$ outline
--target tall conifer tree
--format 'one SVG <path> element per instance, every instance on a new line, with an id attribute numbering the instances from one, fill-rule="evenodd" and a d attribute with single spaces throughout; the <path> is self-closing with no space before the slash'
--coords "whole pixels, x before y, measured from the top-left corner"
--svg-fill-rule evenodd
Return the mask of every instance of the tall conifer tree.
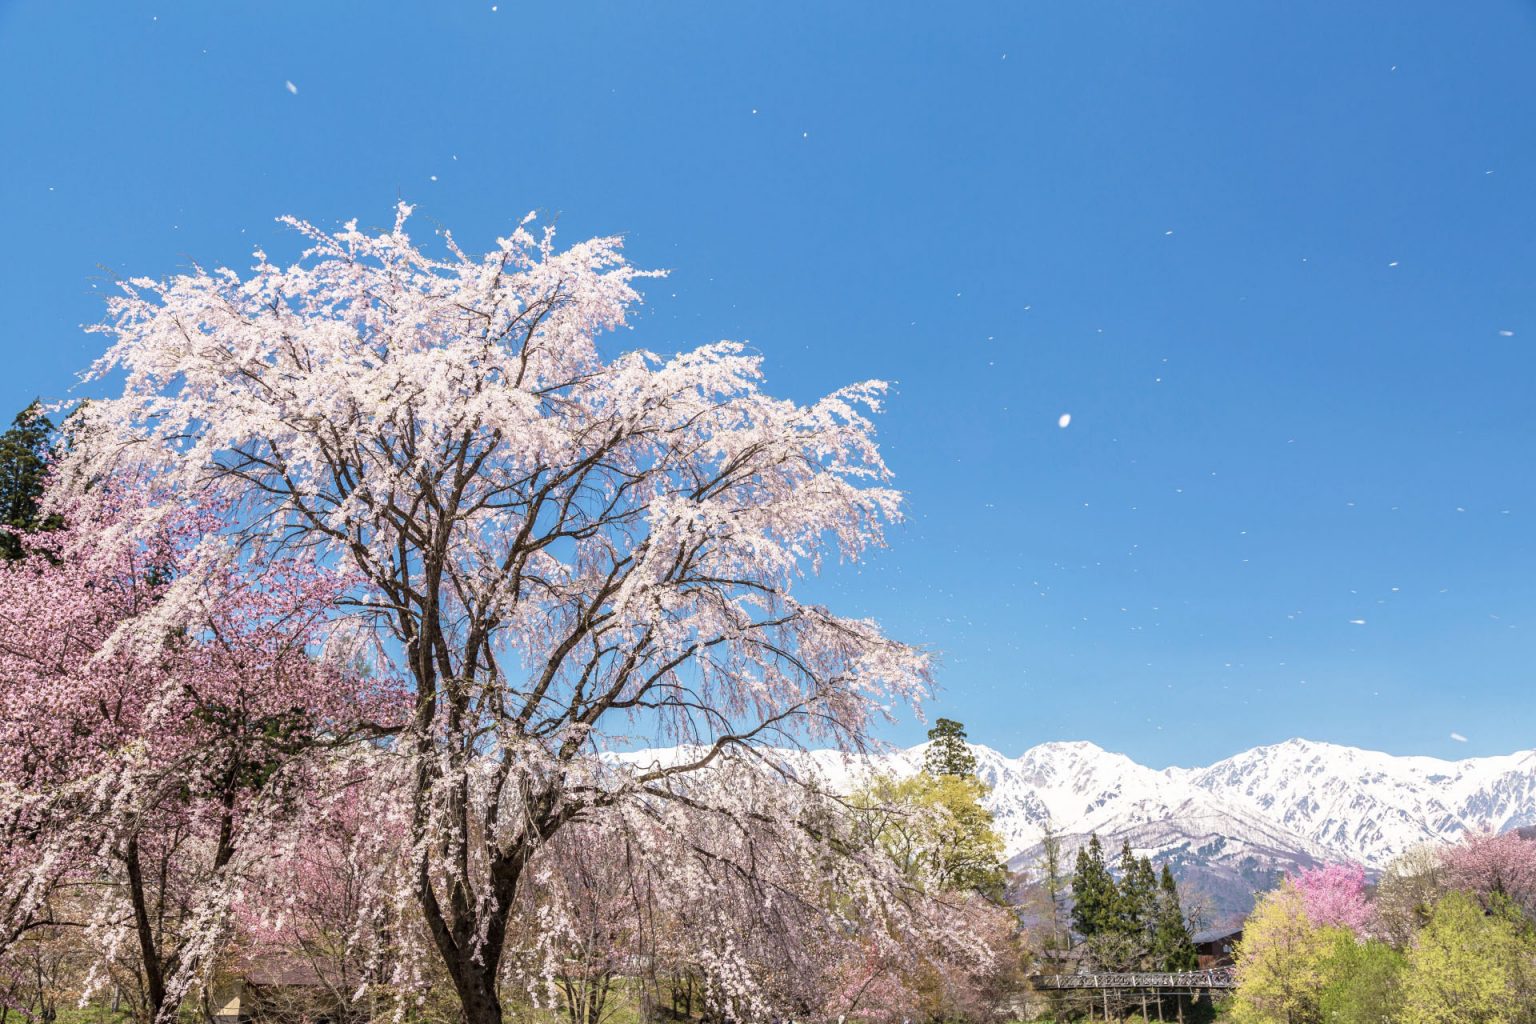
<path id="1" fill-rule="evenodd" d="M 1157 968 L 1166 971 L 1190 971 L 1196 968 L 1198 961 L 1192 938 L 1182 908 L 1177 886 L 1169 866 L 1164 863 L 1158 888 L 1156 910 L 1153 925 L 1152 954 Z"/>
<path id="2" fill-rule="evenodd" d="M 1123 843 L 1120 860 L 1120 877 L 1117 889 L 1117 929 L 1130 941 L 1134 942 L 1140 939 L 1146 930 L 1151 917 L 1154 903 L 1156 883 L 1149 861 L 1136 857 L 1128 840 Z"/>
<path id="3" fill-rule="evenodd" d="M 935 776 L 954 776 L 975 777 L 978 762 L 966 742 L 966 733 L 962 723 L 945 718 L 939 718 L 928 732 L 930 743 L 925 756 L 924 770 Z"/>
<path id="4" fill-rule="evenodd" d="M 38 401 L 34 401 L 16 416 L 11 427 L 0 435 L 0 523 L 11 529 L 0 533 L 0 558 L 9 561 L 19 558 L 23 553 L 22 539 L 10 530 L 30 532 L 44 525 L 39 520 L 39 507 L 52 454 L 54 428 Z"/>
<path id="5" fill-rule="evenodd" d="M 1096 834 L 1092 834 L 1087 846 L 1078 850 L 1072 884 L 1074 904 L 1071 917 L 1073 930 L 1085 941 L 1112 930 L 1116 911 L 1116 885 L 1104 861 L 1102 846 Z"/>

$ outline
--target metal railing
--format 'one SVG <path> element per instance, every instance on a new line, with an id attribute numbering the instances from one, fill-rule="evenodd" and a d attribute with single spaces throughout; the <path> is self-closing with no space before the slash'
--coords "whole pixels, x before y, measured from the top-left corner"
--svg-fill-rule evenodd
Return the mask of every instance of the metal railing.
<path id="1" fill-rule="evenodd" d="M 1193 990 L 1198 989 L 1230 989 L 1236 987 L 1233 967 L 1222 967 L 1202 971 L 1063 974 L 1033 976 L 1030 980 L 1036 990 L 1091 989 L 1108 990 L 1165 989 Z"/>

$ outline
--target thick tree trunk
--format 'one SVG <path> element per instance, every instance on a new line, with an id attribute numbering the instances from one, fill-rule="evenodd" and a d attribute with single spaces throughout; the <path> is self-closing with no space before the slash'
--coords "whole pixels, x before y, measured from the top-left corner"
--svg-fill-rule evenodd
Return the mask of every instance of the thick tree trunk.
<path id="1" fill-rule="evenodd" d="M 502 1011 L 496 984 L 497 970 L 481 963 L 467 962 L 466 958 L 449 969 L 461 1004 L 464 1024 L 502 1024 Z"/>
<path id="2" fill-rule="evenodd" d="M 148 1019 L 151 1024 L 158 1021 L 165 1009 L 166 993 L 163 967 L 154 935 L 143 879 L 138 847 L 137 837 L 129 837 L 123 855 L 128 877 L 130 894 L 144 975 L 148 1005 Z"/>
<path id="3" fill-rule="evenodd" d="M 498 859 L 490 873 L 496 902 L 490 910 L 480 910 L 469 892 L 467 879 L 457 881 L 450 899 L 451 911 L 444 911 L 424 866 L 418 882 L 418 896 L 430 930 L 461 1003 L 464 1024 L 502 1024 L 498 983 L 505 942 L 507 925 L 521 872 L 522 856 Z M 476 913 L 484 913 L 490 919 L 481 922 Z"/>
<path id="4" fill-rule="evenodd" d="M 445 917 L 428 880 L 423 873 L 419 891 L 423 912 L 461 1004 L 463 1024 L 501 1024 L 502 1018 L 497 982 L 501 960 L 501 943 L 492 937 L 504 935 L 507 912 L 505 904 L 490 912 L 495 919 L 490 924 L 486 942 L 477 945 L 475 923 L 463 910 L 451 924 Z"/>

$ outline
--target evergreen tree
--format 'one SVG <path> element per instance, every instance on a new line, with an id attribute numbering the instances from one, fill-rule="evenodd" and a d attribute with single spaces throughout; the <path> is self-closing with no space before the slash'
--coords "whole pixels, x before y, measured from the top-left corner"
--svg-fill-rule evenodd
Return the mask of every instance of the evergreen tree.
<path id="1" fill-rule="evenodd" d="M 924 770 L 935 777 L 952 776 L 975 777 L 978 762 L 966 742 L 966 731 L 960 722 L 940 717 L 928 734 L 930 745 L 925 756 Z"/>
<path id="2" fill-rule="evenodd" d="M 1156 904 L 1152 926 L 1152 958 L 1156 969 L 1173 972 L 1194 970 L 1197 965 L 1197 956 L 1183 911 L 1176 883 L 1169 867 L 1165 862 L 1162 868 L 1156 899 Z"/>
<path id="3" fill-rule="evenodd" d="M 53 424 L 43 412 L 39 402 L 34 401 L 16 416 L 11 427 L 0 436 L 0 524 L 18 531 L 29 532 L 49 525 L 39 521 L 39 506 L 52 453 Z M 23 554 L 22 539 L 13 532 L 0 533 L 0 557 L 10 562 Z"/>
<path id="4" fill-rule="evenodd" d="M 1136 857 L 1127 839 L 1122 846 L 1120 862 L 1120 878 L 1117 888 L 1117 930 L 1131 940 L 1141 938 L 1147 932 L 1155 902 L 1156 878 L 1147 859 Z"/>
<path id="5" fill-rule="evenodd" d="M 1071 916 L 1073 930 L 1085 941 L 1114 930 L 1116 907 L 1116 885 L 1104 861 L 1102 846 L 1096 834 L 1092 834 L 1086 847 L 1080 848 L 1077 855 L 1072 885 L 1074 903 Z"/>
<path id="6" fill-rule="evenodd" d="M 1150 927 L 1154 913 L 1157 883 L 1148 859 L 1136 857 L 1128 841 L 1123 842 L 1119 865 L 1119 880 L 1113 886 L 1111 919 L 1107 930 L 1091 944 L 1095 958 L 1101 967 L 1110 970 L 1138 970 L 1146 967 L 1151 941 Z"/>

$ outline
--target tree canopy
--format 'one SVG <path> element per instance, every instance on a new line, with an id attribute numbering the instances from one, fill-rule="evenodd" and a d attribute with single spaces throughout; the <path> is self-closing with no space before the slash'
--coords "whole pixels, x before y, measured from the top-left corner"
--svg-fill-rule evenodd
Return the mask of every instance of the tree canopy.
<path id="1" fill-rule="evenodd" d="M 987 790 L 974 777 L 952 774 L 937 776 L 921 772 L 901 780 L 882 776 L 854 798 L 870 817 L 875 836 L 905 874 L 920 886 L 973 891 L 995 901 L 1001 901 L 1007 881 L 1003 840 L 995 831 L 992 814 L 980 803 Z"/>
<path id="2" fill-rule="evenodd" d="M 977 761 L 966 740 L 966 733 L 963 725 L 957 721 L 939 717 L 928 733 L 929 745 L 925 753 L 924 771 L 936 776 L 976 776 Z"/>
<path id="3" fill-rule="evenodd" d="M 389 229 L 328 231 L 288 219 L 308 247 L 295 264 L 280 266 L 258 251 L 250 273 L 197 268 L 166 280 L 129 279 L 99 330 L 112 340 L 94 379 L 121 381 L 121 391 L 81 410 L 48 507 L 91 515 L 105 480 L 130 481 L 151 500 L 123 506 L 113 536 L 144 549 L 179 502 L 196 498 L 204 521 L 184 538 L 186 570 L 157 579 L 151 639 L 210 601 L 210 566 L 253 593 L 298 564 L 331 593 L 306 650 L 344 650 L 359 666 L 403 681 L 410 713 L 384 738 L 366 789 L 379 819 L 402 823 L 404 857 L 364 873 L 360 916 L 410 905 L 422 927 L 396 930 L 393 956 L 444 970 L 468 1024 L 500 1024 L 502 979 L 524 887 L 564 828 L 651 837 L 628 847 L 688 898 L 746 901 L 783 892 L 830 900 L 815 885 L 770 878 L 767 865 L 791 848 L 804 863 L 853 872 L 838 899 L 854 933 L 939 941 L 948 934 L 901 874 L 848 841 L 846 814 L 811 791 L 767 820 L 741 771 L 769 771 L 751 752 L 772 744 L 865 748 L 872 725 L 927 693 L 929 655 L 886 636 L 876 624 L 800 599 L 796 583 L 831 557 L 855 561 L 877 546 L 902 509 L 873 433 L 886 385 L 858 382 L 807 404 L 776 398 L 762 390 L 761 360 L 739 343 L 720 342 L 665 357 L 645 350 L 608 354 L 598 337 L 627 324 L 646 273 L 627 265 L 616 237 L 557 248 L 553 232 L 524 221 L 484 255 L 469 256 L 447 232 L 433 254 L 411 240 L 403 203 Z M 757 1017 L 773 1012 L 763 943 L 803 934 L 785 924 L 744 935 L 739 913 L 700 914 L 700 934 L 716 934 L 707 960 L 713 1005 Z M 622 756 L 640 738 L 682 753 L 653 761 Z M 582 913 L 574 895 L 540 905 L 548 920 Z M 946 795 L 971 787 L 964 774 L 939 786 Z M 737 866 L 729 888 L 714 871 L 724 861 Z"/>

